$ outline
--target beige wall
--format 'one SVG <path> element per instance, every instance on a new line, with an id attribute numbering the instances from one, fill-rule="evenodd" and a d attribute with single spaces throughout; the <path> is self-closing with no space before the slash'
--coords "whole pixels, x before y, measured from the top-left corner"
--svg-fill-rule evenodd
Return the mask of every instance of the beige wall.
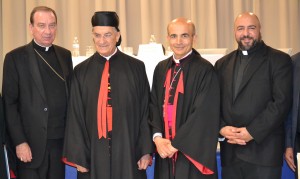
<path id="1" fill-rule="evenodd" d="M 166 27 L 169 21 L 177 17 L 181 16 L 189 18 L 195 23 L 198 36 L 198 40 L 194 47 L 199 48 L 229 48 L 230 51 L 236 48 L 236 44 L 233 34 L 233 25 L 234 19 L 240 12 L 247 11 L 252 11 L 257 14 L 260 19 L 262 26 L 262 35 L 264 40 L 267 44 L 276 48 L 281 48 L 292 47 L 294 53 L 300 51 L 300 7 L 299 0 L 140 0 L 44 0 L 1 0 L 0 9 L 1 14 L 0 23 L 0 54 L 1 62 L 7 52 L 17 47 L 25 44 L 31 41 L 31 36 L 28 28 L 30 11 L 37 5 L 46 5 L 56 10 L 58 17 L 58 34 L 55 43 L 71 50 L 72 41 L 74 36 L 78 36 L 81 47 L 80 48 L 81 54 L 85 54 L 86 46 L 92 45 L 90 18 L 95 11 L 106 10 L 117 11 L 120 18 L 120 28 L 123 41 L 121 46 L 133 46 L 136 54 L 139 43 L 148 43 L 151 34 L 155 34 L 157 41 L 167 47 L 166 36 Z M 2 71 L 2 62 L 0 68 Z"/>

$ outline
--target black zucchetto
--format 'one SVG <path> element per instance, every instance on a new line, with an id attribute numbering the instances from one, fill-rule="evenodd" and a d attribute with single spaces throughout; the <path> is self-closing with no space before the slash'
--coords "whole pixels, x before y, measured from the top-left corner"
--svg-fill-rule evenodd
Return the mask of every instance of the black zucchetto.
<path id="1" fill-rule="evenodd" d="M 119 32 L 119 18 L 116 12 L 110 11 L 97 11 L 99 12 L 95 12 L 91 20 L 92 26 L 110 26 L 115 27 Z"/>
<path id="2" fill-rule="evenodd" d="M 120 31 L 119 28 L 119 18 L 116 12 L 110 11 L 97 11 L 99 12 L 95 12 L 91 19 L 91 22 L 93 27 L 98 26 L 110 26 L 115 27 L 118 32 Z M 121 43 L 121 35 L 119 39 L 119 40 L 116 45 L 119 46 Z"/>

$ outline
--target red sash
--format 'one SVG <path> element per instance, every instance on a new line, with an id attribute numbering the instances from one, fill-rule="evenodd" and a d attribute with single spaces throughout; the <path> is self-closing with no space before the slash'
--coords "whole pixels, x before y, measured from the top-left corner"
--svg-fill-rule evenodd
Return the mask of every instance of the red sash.
<path id="1" fill-rule="evenodd" d="M 98 135 L 99 139 L 102 137 L 106 138 L 107 136 L 107 123 L 109 127 L 109 129 L 108 130 L 112 128 L 112 119 L 112 112 L 111 108 L 109 109 L 107 109 L 108 89 L 109 68 L 109 61 L 106 61 L 104 69 L 102 75 L 99 93 L 98 100 L 97 117 Z"/>

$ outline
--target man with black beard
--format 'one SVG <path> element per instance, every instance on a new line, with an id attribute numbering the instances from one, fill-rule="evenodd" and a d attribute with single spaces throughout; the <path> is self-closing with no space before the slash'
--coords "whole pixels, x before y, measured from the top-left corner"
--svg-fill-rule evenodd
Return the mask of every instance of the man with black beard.
<path id="1" fill-rule="evenodd" d="M 290 109 L 292 100 L 292 63 L 289 55 L 268 46 L 261 40 L 261 35 L 260 31 L 261 27 L 258 17 L 254 14 L 249 12 L 245 12 L 237 16 L 234 26 L 235 37 L 238 44 L 238 49 L 225 56 L 217 62 L 215 66 L 219 79 L 221 91 L 221 118 L 220 135 L 225 138 L 221 143 L 222 179 L 244 179 L 248 178 L 265 179 L 280 179 L 283 160 L 284 146 L 284 123 Z"/>

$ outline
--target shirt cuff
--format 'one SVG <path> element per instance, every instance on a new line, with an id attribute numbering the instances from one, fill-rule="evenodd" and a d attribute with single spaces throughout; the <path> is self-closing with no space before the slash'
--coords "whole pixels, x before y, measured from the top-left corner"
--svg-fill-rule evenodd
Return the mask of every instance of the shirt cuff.
<path id="1" fill-rule="evenodd" d="M 162 137 L 162 133 L 154 133 L 153 136 L 152 140 L 153 140 L 154 143 L 154 138 L 160 136 L 158 137 Z"/>
<path id="2" fill-rule="evenodd" d="M 220 142 L 225 141 L 225 137 L 221 138 L 218 138 L 219 143 Z"/>

